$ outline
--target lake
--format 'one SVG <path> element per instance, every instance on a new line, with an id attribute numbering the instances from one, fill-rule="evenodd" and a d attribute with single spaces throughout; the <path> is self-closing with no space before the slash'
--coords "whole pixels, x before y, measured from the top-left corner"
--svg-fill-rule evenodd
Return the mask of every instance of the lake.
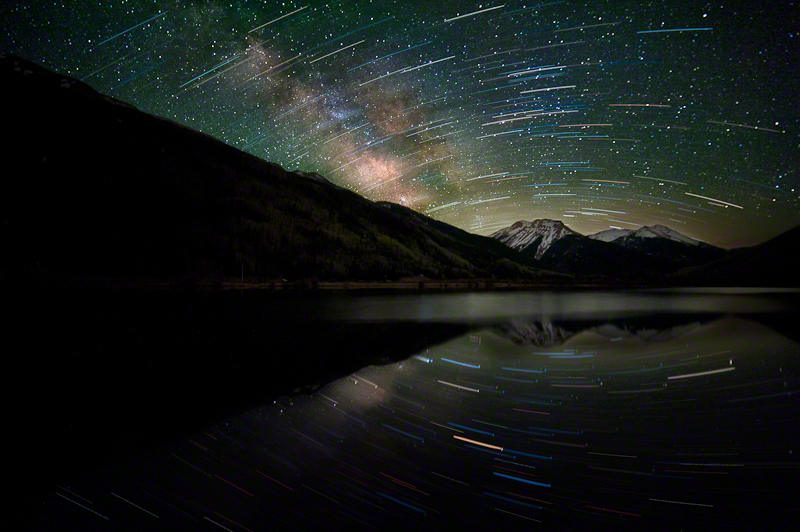
<path id="1" fill-rule="evenodd" d="M 797 517 L 800 362 L 797 292 L 720 289 L 610 292 L 511 292 L 400 294 L 217 294 L 217 303 L 194 302 L 190 307 L 218 325 L 204 337 L 205 323 L 191 312 L 164 329 L 193 330 L 189 343 L 197 367 L 208 357 L 227 359 L 234 369 L 218 374 L 220 382 L 173 401 L 147 399 L 148 386 L 141 387 L 140 418 L 122 420 L 131 434 L 153 432 L 147 421 L 162 402 L 171 413 L 157 423 L 181 425 L 181 410 L 194 419 L 207 402 L 236 404 L 237 385 L 226 381 L 240 369 L 249 391 L 259 379 L 252 368 L 267 361 L 262 391 L 244 394 L 263 400 L 245 412 L 154 444 L 131 441 L 126 451 L 101 464 L 64 475 L 43 490 L 33 517 L 39 529 L 56 530 L 294 530 L 377 529 L 728 530 L 790 530 Z M 165 334 L 138 335 L 142 307 L 153 307 L 160 324 L 176 314 L 172 305 L 154 305 L 138 296 L 117 307 L 116 320 L 92 314 L 102 324 L 77 331 L 62 342 L 87 345 L 86 334 L 102 337 L 107 359 L 138 357 L 159 384 L 159 358 L 182 348 Z M 334 365 L 319 374 L 319 365 L 346 359 L 354 352 L 379 365 Z M 106 404 L 84 425 L 102 428 L 114 414 Z M 191 370 L 184 360 L 161 368 L 172 375 Z M 112 328 L 124 311 L 130 332 Z M 237 349 L 259 362 L 237 363 Z M 136 337 L 145 339 L 138 349 L 129 344 Z M 233 327 L 238 340 L 223 341 Z M 92 395 L 101 404 L 103 391 Z M 336 372 L 343 377 L 325 383 Z M 299 387 L 304 393 L 284 394 Z"/>

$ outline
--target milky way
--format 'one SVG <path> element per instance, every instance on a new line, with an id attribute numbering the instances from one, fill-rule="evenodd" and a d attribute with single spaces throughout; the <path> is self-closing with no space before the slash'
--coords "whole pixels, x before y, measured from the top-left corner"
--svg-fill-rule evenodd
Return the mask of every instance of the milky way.
<path id="1" fill-rule="evenodd" d="M 317 173 L 370 199 L 397 202 L 477 234 L 489 234 L 520 219 L 554 218 L 583 234 L 662 223 L 694 238 L 725 247 L 757 244 L 800 223 L 800 188 L 797 171 L 798 125 L 795 55 L 796 7 L 793 3 L 663 3 L 555 1 L 541 4 L 407 1 L 315 2 L 189 2 L 133 0 L 69 4 L 17 2 L 2 8 L 2 48 L 87 83 L 100 92 L 134 104 L 142 110 L 194 127 L 238 148 L 290 169 Z"/>

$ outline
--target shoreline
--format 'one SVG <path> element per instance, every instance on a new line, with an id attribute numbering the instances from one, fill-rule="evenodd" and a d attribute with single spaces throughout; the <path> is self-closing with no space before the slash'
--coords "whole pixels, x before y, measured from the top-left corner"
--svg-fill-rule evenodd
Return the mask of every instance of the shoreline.
<path id="1" fill-rule="evenodd" d="M 389 293 L 535 291 L 639 290 L 724 288 L 737 289 L 743 288 L 762 289 L 799 289 L 795 286 L 786 286 L 767 283 L 759 285 L 698 284 L 670 282 L 645 282 L 633 279 L 629 282 L 577 280 L 573 282 L 555 282 L 551 279 L 538 281 L 534 280 L 500 279 L 453 279 L 441 280 L 410 278 L 394 281 L 319 281 L 311 279 L 256 281 L 250 280 L 186 279 L 140 279 L 85 277 L 81 278 L 53 277 L 22 277 L 14 279 L 7 275 L 0 275 L 0 293 L 39 291 L 150 291 L 184 293 L 209 293 L 238 291 L 259 292 L 305 293 L 324 292 L 385 292 Z"/>
<path id="2" fill-rule="evenodd" d="M 386 291 L 393 292 L 462 291 L 541 290 L 597 290 L 670 288 L 678 285 L 658 283 L 610 283 L 588 282 L 562 283 L 498 279 L 409 280 L 393 281 L 317 281 L 306 279 L 291 281 L 273 281 L 259 282 L 255 281 L 177 280 L 137 280 L 113 278 L 85 279 L 27 279 L 11 282 L 8 278 L 0 282 L 0 292 L 28 290 L 133 290 L 191 292 L 210 292 L 243 290 L 269 292 L 362 291 Z"/>

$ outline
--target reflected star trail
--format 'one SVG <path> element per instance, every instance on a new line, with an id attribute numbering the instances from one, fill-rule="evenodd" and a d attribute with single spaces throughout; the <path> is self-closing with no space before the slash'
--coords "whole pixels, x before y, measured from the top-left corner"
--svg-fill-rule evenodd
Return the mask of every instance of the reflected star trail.
<path id="1" fill-rule="evenodd" d="M 798 81 L 793 69 L 795 30 L 788 4 L 641 5 L 637 2 L 585 3 L 568 0 L 528 5 L 521 3 L 375 1 L 291 2 L 251 1 L 229 2 L 128 1 L 69 4 L 16 3 L 2 8 L 3 49 L 85 82 L 100 92 L 134 104 L 142 110 L 182 123 L 287 169 L 317 173 L 370 199 L 397 202 L 474 233 L 487 234 L 522 219 L 561 218 L 573 229 L 587 235 L 618 225 L 671 225 L 691 237 L 725 248 L 759 243 L 800 223 L 800 194 L 797 171 L 798 117 L 793 95 Z M 618 222 L 567 214 L 588 207 L 627 212 Z M 558 193 L 532 193 L 531 185 L 560 184 Z M 552 160 L 581 161 L 571 166 L 546 165 Z M 487 181 L 483 176 L 521 176 Z"/>
<path id="2" fill-rule="evenodd" d="M 116 529 L 176 530 L 208 520 L 229 530 L 408 529 L 449 530 L 476 526 L 521 531 L 531 519 L 547 530 L 626 530 L 687 528 L 783 530 L 797 519 L 792 489 L 800 469 L 794 456 L 798 357 L 798 343 L 744 318 L 676 314 L 591 322 L 527 317 L 471 332 L 398 363 L 363 368 L 312 393 L 286 397 L 198 433 L 155 453 L 55 487 L 43 515 L 51 530 L 71 529 L 96 530 L 112 521 Z"/>

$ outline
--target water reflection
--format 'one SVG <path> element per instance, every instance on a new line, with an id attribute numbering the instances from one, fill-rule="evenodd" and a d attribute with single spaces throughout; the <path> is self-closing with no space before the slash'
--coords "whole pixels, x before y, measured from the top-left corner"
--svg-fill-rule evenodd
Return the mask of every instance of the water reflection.
<path id="1" fill-rule="evenodd" d="M 646 342 L 666 341 L 720 317 L 712 314 L 700 315 L 689 315 L 677 314 L 620 318 L 613 320 L 554 320 L 548 317 L 536 318 L 519 318 L 491 327 L 491 331 L 510 340 L 517 345 L 551 346 L 560 344 L 582 330 L 594 333 L 615 341 L 632 337 L 636 337 Z"/>
<path id="2" fill-rule="evenodd" d="M 462 323 L 494 323 L 523 316 L 546 315 L 553 319 L 606 319 L 636 315 L 651 316 L 655 313 L 748 313 L 779 312 L 787 309 L 786 299 L 799 293 L 799 289 L 773 289 L 770 297 L 757 291 L 764 289 L 707 288 L 703 289 L 668 289 L 648 291 L 592 291 L 484 292 L 362 296 L 353 298 L 331 297 L 309 305 L 307 300 L 297 299 L 280 306 L 280 317 L 342 319 L 353 321 L 384 322 L 412 321 Z"/>
<path id="3" fill-rule="evenodd" d="M 59 495 L 85 506 L 131 528 L 259 530 L 290 529 L 526 529 L 532 526 L 561 530 L 618 529 L 787 529 L 797 512 L 793 496 L 799 471 L 795 450 L 797 444 L 799 344 L 757 322 L 742 317 L 674 314 L 612 320 L 568 320 L 551 317 L 517 319 L 483 328 L 424 351 L 400 363 L 368 367 L 304 396 L 286 397 L 187 439 L 183 444 L 59 490 Z M 44 518 L 47 528 L 97 528 L 101 518 L 77 507 L 66 512 L 51 501 Z"/>

